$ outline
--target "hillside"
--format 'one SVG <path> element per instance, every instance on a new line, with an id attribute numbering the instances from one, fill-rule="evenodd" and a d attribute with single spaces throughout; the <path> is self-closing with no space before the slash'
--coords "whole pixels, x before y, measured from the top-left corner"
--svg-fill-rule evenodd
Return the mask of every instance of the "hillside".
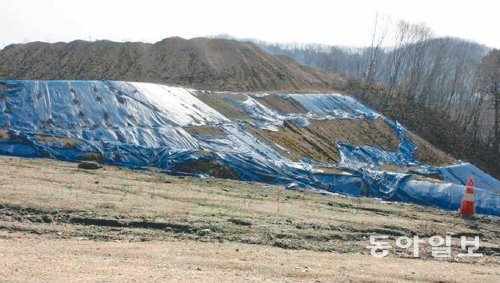
<path id="1" fill-rule="evenodd" d="M 270 55 L 255 44 L 248 42 L 243 43 L 231 40 L 199 38 L 187 40 L 175 36 L 152 44 L 136 42 L 121 43 L 108 41 L 87 42 L 79 40 L 67 43 L 56 43 L 52 44 L 40 42 L 9 45 L 0 51 L 0 79 L 61 80 L 98 80 L 102 79 L 153 82 L 189 86 L 202 89 L 233 90 L 238 91 L 279 90 L 286 91 L 331 89 L 334 84 L 339 85 L 343 83 L 339 78 L 329 73 L 301 65 L 286 57 Z"/>
<path id="2" fill-rule="evenodd" d="M 303 46 L 291 46 L 258 42 L 259 46 L 272 54 L 287 56 L 302 64 L 350 77 L 346 91 L 386 115 L 401 122 L 437 147 L 461 160 L 466 160 L 475 164 L 494 176 L 500 179 L 500 155 L 499 106 L 495 106 L 495 97 L 500 98 L 499 92 L 495 92 L 494 85 L 499 83 L 500 58 L 499 51 L 472 41 L 455 38 L 439 37 L 431 37 L 419 43 L 412 42 L 391 48 L 348 48 L 336 46 L 307 45 Z"/>

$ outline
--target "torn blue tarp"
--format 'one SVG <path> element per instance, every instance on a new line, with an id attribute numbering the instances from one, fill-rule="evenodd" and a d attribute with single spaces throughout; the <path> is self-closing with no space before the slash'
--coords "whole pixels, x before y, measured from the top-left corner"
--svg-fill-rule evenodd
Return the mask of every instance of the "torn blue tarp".
<path id="1" fill-rule="evenodd" d="M 399 151 L 397 152 L 386 151 L 381 149 L 369 146 L 355 146 L 337 141 L 337 145 L 340 154 L 341 160 L 339 163 L 340 166 L 352 169 L 358 169 L 367 167 L 370 168 L 377 168 L 386 164 L 407 165 L 415 164 L 413 157 L 409 160 L 405 154 Z"/>
<path id="2" fill-rule="evenodd" d="M 362 176 L 357 174 L 327 174 L 319 172 L 313 174 L 315 181 L 321 186 L 320 188 L 328 191 L 334 193 L 351 196 L 357 197 L 368 196 L 368 188 L 363 180 Z"/>
<path id="3" fill-rule="evenodd" d="M 395 122 L 384 117 L 383 118 L 385 123 L 391 127 L 400 141 L 397 151 L 392 152 L 369 146 L 356 146 L 341 142 L 337 142 L 337 147 L 338 147 L 341 159 L 340 166 L 353 169 L 368 168 L 376 168 L 388 164 L 403 166 L 420 165 L 420 162 L 415 158 L 414 154 L 416 147 L 406 136 L 407 131 L 399 122 Z"/>
<path id="4" fill-rule="evenodd" d="M 241 101 L 235 100 L 237 107 L 241 108 L 252 120 L 252 124 L 258 128 L 276 131 L 278 130 L 278 127 L 282 126 L 284 121 L 288 118 L 282 115 L 281 115 L 258 102 L 248 95 L 246 101 Z"/>
<path id="5" fill-rule="evenodd" d="M 407 130 L 400 124 L 387 119 L 350 97 L 334 94 L 285 94 L 304 106 L 308 113 L 290 113 L 282 115 L 258 102 L 250 96 L 242 94 L 247 99 L 232 101 L 250 117 L 252 125 L 271 130 L 277 130 L 285 120 L 295 120 L 299 125 L 308 126 L 308 119 L 371 119 L 382 118 L 394 131 L 400 140 L 398 149 L 392 152 L 369 146 L 355 146 L 344 143 L 337 143 L 341 158 L 340 164 L 322 164 L 313 161 L 297 163 L 291 161 L 247 131 L 244 122 L 230 120 L 198 99 L 194 90 L 146 83 L 133 83 L 110 81 L 0 81 L 0 154 L 28 157 L 45 157 L 78 162 L 89 154 L 96 154 L 107 163 L 136 168 L 156 167 L 171 173 L 181 174 L 190 173 L 181 170 L 200 160 L 214 160 L 228 168 L 241 180 L 263 182 L 284 185 L 294 183 L 302 187 L 325 190 L 330 192 L 354 196 L 368 196 L 393 201 L 402 201 L 455 210 L 463 194 L 463 185 L 469 177 L 473 177 L 479 190 L 476 196 L 477 212 L 500 216 L 499 198 L 499 181 L 469 164 L 465 164 L 436 168 L 420 163 L 414 156 L 415 147 L 406 137 Z M 388 164 L 403 167 L 409 166 L 423 172 L 439 172 L 445 177 L 445 183 L 414 180 L 411 175 L 384 171 L 382 167 Z M 209 126 L 217 128 L 225 134 L 190 134 L 183 127 Z M 313 167 L 323 165 L 330 167 L 346 167 L 350 173 L 337 174 L 320 172 Z M 204 156 L 200 152 L 211 153 Z"/>
<path id="6" fill-rule="evenodd" d="M 400 140 L 398 148 L 398 153 L 407 164 L 405 165 L 412 164 L 416 164 L 417 161 L 414 155 L 415 149 L 416 151 L 416 146 L 408 139 L 406 135 L 407 131 L 406 128 L 397 121 L 393 121 L 386 118 L 384 118 L 384 122 L 391 127 Z"/>
<path id="7" fill-rule="evenodd" d="M 257 139 L 248 132 L 244 130 L 244 126 L 227 124 L 222 126 L 227 135 L 194 135 L 202 149 L 213 152 L 218 156 L 221 163 L 227 166 L 243 180 L 252 181 L 258 181 L 275 184 L 286 184 L 294 181 L 305 187 L 312 187 L 314 182 L 310 176 L 311 166 L 307 164 L 295 163 L 287 159 L 266 144 Z"/>
<path id="8" fill-rule="evenodd" d="M 433 168 L 417 161 L 413 154 L 416 148 L 406 137 L 404 128 L 394 122 L 393 126 L 401 141 L 397 151 L 391 152 L 368 146 L 354 146 L 337 142 L 341 158 L 339 165 L 355 170 L 362 174 L 362 179 L 369 188 L 369 196 L 391 201 L 398 201 L 436 207 L 448 210 L 457 210 L 460 206 L 467 180 L 473 177 L 477 191 L 475 198 L 476 211 L 480 213 L 500 216 L 500 182 L 471 164 L 465 163 L 443 167 Z M 426 181 L 411 180 L 411 174 L 394 173 L 380 170 L 382 166 L 389 164 L 405 167 L 410 165 L 423 173 L 441 173 L 446 181 L 442 183 L 438 181 L 434 183 Z M 351 187 L 346 194 L 353 195 L 358 194 L 359 189 Z"/>

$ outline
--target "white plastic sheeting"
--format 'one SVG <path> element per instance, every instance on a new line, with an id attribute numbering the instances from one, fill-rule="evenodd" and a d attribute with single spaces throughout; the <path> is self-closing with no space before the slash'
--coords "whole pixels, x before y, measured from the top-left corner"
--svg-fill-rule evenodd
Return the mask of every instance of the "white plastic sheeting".
<path id="1" fill-rule="evenodd" d="M 213 109 L 208 106 L 193 95 L 186 89 L 178 87 L 171 87 L 163 85 L 148 83 L 131 82 L 130 84 L 138 90 L 129 95 L 139 101 L 146 101 L 157 110 L 167 115 L 171 121 L 181 126 L 195 125 L 218 124 L 230 121 Z"/>
<path id="2" fill-rule="evenodd" d="M 292 121 L 301 126 L 307 126 L 309 123 L 308 119 L 320 120 L 343 119 L 356 119 L 360 118 L 371 119 L 375 119 L 382 116 L 350 97 L 337 94 L 274 94 L 293 99 L 310 112 L 306 113 L 294 113 L 280 114 L 254 99 L 254 97 L 261 97 L 268 94 L 253 94 L 249 95 L 243 94 L 238 95 L 246 97 L 246 99 L 242 101 L 238 99 L 227 99 L 227 102 L 231 103 L 252 119 L 250 123 L 257 128 L 276 131 L 283 125 L 284 121 Z"/>
<path id="3" fill-rule="evenodd" d="M 243 111 L 248 114 L 249 117 L 252 118 L 254 126 L 258 128 L 265 129 L 273 131 L 277 131 L 279 127 L 283 125 L 283 123 L 288 117 L 279 114 L 275 111 L 268 108 L 249 96 L 247 96 L 247 99 L 239 104 Z"/>
<path id="4" fill-rule="evenodd" d="M 252 119 L 248 122 L 257 128 L 262 129 L 273 131 L 278 131 L 279 127 L 283 126 L 284 121 L 290 120 L 302 126 L 308 126 L 308 121 L 305 115 L 299 114 L 290 114 L 282 115 L 278 113 L 274 110 L 267 107 L 256 100 L 252 96 L 244 94 L 239 94 L 246 97 L 246 100 L 242 101 L 235 99 L 230 99 L 227 101 L 231 103 Z"/>
<path id="5" fill-rule="evenodd" d="M 344 119 L 354 119 L 358 118 L 375 119 L 381 115 L 351 97 L 338 94 L 290 94 L 288 95 L 301 104 L 312 114 L 326 116 L 330 116 L 331 118 Z"/>

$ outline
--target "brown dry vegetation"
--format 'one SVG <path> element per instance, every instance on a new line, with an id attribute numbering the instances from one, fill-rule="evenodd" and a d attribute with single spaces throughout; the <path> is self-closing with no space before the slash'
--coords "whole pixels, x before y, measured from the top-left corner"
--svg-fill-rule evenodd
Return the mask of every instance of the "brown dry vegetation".
<path id="1" fill-rule="evenodd" d="M 298 161 L 305 158 L 320 162 L 333 163 L 339 162 L 340 158 L 336 143 L 338 141 L 360 146 L 366 145 L 390 151 L 396 151 L 400 142 L 399 138 L 389 126 L 381 119 L 372 120 L 356 119 L 315 120 L 309 119 L 310 125 L 303 127 L 288 121 L 277 131 L 262 130 L 249 126 L 249 130 L 253 135 L 293 161 Z M 249 116 L 229 101 L 234 100 L 240 100 L 244 98 L 232 93 L 201 93 L 197 95 L 199 99 L 228 118 L 250 122 Z M 436 166 L 452 164 L 455 160 L 451 157 L 416 135 L 409 133 L 408 137 L 417 147 L 415 154 L 418 160 Z M 270 94 L 262 97 L 255 97 L 255 99 L 267 107 L 282 114 L 297 113 L 307 113 L 301 104 L 292 99 L 282 95 Z M 287 148 L 286 152 L 281 147 Z"/>
<path id="2" fill-rule="evenodd" d="M 277 186 L 217 179 L 206 180 L 188 177 L 176 177 L 148 171 L 136 171 L 111 166 L 95 171 L 78 170 L 76 164 L 49 160 L 0 157 L 0 171 L 9 173 L 0 175 L 0 280 L 15 281 L 66 281 L 106 281 L 175 279 L 180 280 L 241 281 L 243 275 L 251 280 L 292 281 L 396 281 L 433 280 L 458 281 L 465 278 L 476 282 L 499 281 L 498 260 L 500 226 L 497 218 L 479 217 L 472 226 L 453 213 L 415 206 L 381 202 L 371 199 L 356 199 L 285 190 Z M 370 234 L 388 234 L 392 240 L 399 235 L 427 237 L 447 234 L 453 235 L 453 251 L 458 253 L 460 235 L 480 235 L 483 257 L 474 259 L 453 258 L 446 261 L 438 261 L 430 256 L 428 246 L 422 246 L 420 259 L 408 258 L 411 250 L 393 250 L 388 258 L 380 260 L 371 257 L 366 247 Z"/>
<path id="3" fill-rule="evenodd" d="M 74 145 L 81 143 L 81 140 L 77 139 L 78 138 L 63 137 L 59 136 L 41 135 L 35 135 L 35 139 L 36 138 L 38 142 L 45 143 L 57 143 L 59 146 L 67 148 L 72 148 L 76 146 Z"/>
<path id="4" fill-rule="evenodd" d="M 336 120 L 317 121 L 311 120 L 308 128 L 319 137 L 323 137 L 324 139 L 349 143 L 355 145 L 366 145 L 390 151 L 395 151 L 400 143 L 399 138 L 395 135 L 393 130 L 381 119 L 371 120 L 358 119 L 352 120 L 344 120 L 338 119 Z"/>
<path id="5" fill-rule="evenodd" d="M 248 121 L 250 121 L 250 119 L 242 110 L 238 108 L 232 103 L 230 101 L 234 99 L 238 101 L 240 94 L 222 93 L 212 92 L 210 93 L 198 93 L 197 98 L 226 117 L 230 119 Z"/>
<path id="6" fill-rule="evenodd" d="M 183 127 L 183 129 L 191 135 L 227 135 L 227 133 L 221 129 L 218 128 L 214 126 L 204 125 L 200 126 Z"/>
<path id="7" fill-rule="evenodd" d="M 414 154 L 418 160 L 434 166 L 451 165 L 457 161 L 451 155 L 447 154 L 434 146 L 422 138 L 408 131 L 407 136 L 408 138 L 417 148 Z"/>
<path id="8" fill-rule="evenodd" d="M 316 161 L 330 163 L 339 162 L 340 158 L 336 143 L 338 141 L 344 142 L 355 145 L 367 145 L 381 148 L 382 149 L 393 151 L 397 149 L 399 140 L 392 129 L 384 123 L 382 119 L 373 120 L 373 121 L 360 119 L 352 120 L 346 120 L 338 119 L 336 120 L 310 120 L 310 124 L 306 127 L 302 127 L 292 122 L 287 121 L 282 128 L 275 132 L 266 130 L 261 130 L 250 127 L 250 131 L 256 136 L 275 148 L 292 160 L 297 161 L 303 158 L 307 158 Z M 285 152 L 273 144 L 275 143 L 285 148 L 289 151 Z"/>
<path id="9" fill-rule="evenodd" d="M 10 136 L 7 130 L 4 130 L 0 129 L 0 139 L 2 139 L 6 140 L 10 139 Z"/>
<path id="10" fill-rule="evenodd" d="M 56 139 L 56 137 L 55 136 L 43 135 L 35 135 L 35 137 L 37 140 L 37 141 L 45 143 L 51 143 L 55 141 Z"/>
<path id="11" fill-rule="evenodd" d="M 298 113 L 306 113 L 309 111 L 298 102 L 292 98 L 277 94 L 270 94 L 265 96 L 259 97 L 255 97 L 256 100 L 261 103 L 267 107 L 276 111 L 281 114 Z"/>
<path id="12" fill-rule="evenodd" d="M 308 127 L 302 127 L 290 121 L 285 121 L 283 126 L 277 131 L 272 131 L 259 129 L 249 126 L 248 131 L 260 140 L 266 143 L 291 160 L 296 161 L 306 158 L 320 162 L 327 163 L 334 163 L 340 161 L 339 153 L 334 140 L 327 140 L 319 137 L 310 131 Z M 286 148 L 286 151 L 281 148 Z"/>

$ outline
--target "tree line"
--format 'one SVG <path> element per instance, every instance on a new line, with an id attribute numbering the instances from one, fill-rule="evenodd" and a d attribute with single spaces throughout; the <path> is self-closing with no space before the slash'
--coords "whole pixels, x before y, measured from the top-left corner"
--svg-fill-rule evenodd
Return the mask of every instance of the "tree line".
<path id="1" fill-rule="evenodd" d="M 403 20 L 389 24 L 376 16 L 369 46 L 360 48 L 342 47 L 338 46 L 258 43 L 262 47 L 271 53 L 290 57 L 303 64 L 323 69 L 350 78 L 349 92 L 390 117 L 402 121 L 413 130 L 439 147 L 458 158 L 473 162 L 494 175 L 500 176 L 500 135 L 499 124 L 500 102 L 500 50 L 490 49 L 483 45 L 470 41 L 454 38 L 436 37 L 430 28 L 423 24 L 414 24 Z"/>

